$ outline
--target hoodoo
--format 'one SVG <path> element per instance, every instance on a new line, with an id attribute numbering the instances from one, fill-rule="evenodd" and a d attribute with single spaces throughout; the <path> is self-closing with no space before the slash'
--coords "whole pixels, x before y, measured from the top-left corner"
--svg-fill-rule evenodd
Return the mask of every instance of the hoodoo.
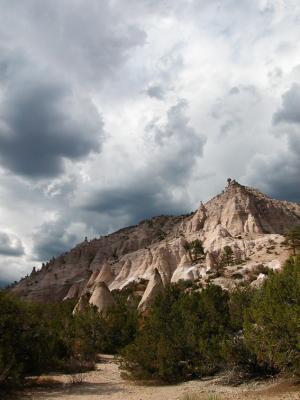
<path id="1" fill-rule="evenodd" d="M 149 281 L 145 291 L 141 300 L 138 306 L 139 312 L 143 312 L 150 308 L 156 298 L 164 289 L 164 287 L 162 279 L 160 274 L 157 268 L 156 267 Z"/>
<path id="2" fill-rule="evenodd" d="M 112 295 L 105 282 L 101 282 L 97 283 L 91 297 L 88 303 L 97 307 L 99 312 L 104 313 L 111 307 L 115 304 L 115 301 Z"/>
<path id="3" fill-rule="evenodd" d="M 112 271 L 110 264 L 107 262 L 105 262 L 95 280 L 95 284 L 99 283 L 100 282 L 104 282 L 108 285 L 109 283 L 113 281 L 114 277 L 115 277 Z"/>
<path id="4" fill-rule="evenodd" d="M 70 299 L 77 298 L 79 294 L 80 288 L 79 284 L 78 283 L 74 283 L 70 288 L 67 294 L 63 299 L 63 301 Z"/>

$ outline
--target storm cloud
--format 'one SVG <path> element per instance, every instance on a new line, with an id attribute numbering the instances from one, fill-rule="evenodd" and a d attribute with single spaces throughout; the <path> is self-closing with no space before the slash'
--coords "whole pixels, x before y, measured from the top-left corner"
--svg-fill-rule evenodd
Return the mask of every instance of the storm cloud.
<path id="1" fill-rule="evenodd" d="M 285 92 L 282 96 L 282 105 L 278 111 L 276 111 L 273 117 L 273 123 L 276 124 L 283 123 L 296 124 L 300 124 L 300 84 L 294 83 L 289 90 Z"/>
<path id="2" fill-rule="evenodd" d="M 182 213 L 187 211 L 182 203 L 172 198 L 168 190 L 164 189 L 162 182 L 158 180 L 146 181 L 141 182 L 136 181 L 129 185 L 122 187 L 108 189 L 104 189 L 94 194 L 86 206 L 86 209 L 97 213 L 110 215 L 115 218 L 122 217 L 126 217 L 128 224 L 135 224 L 143 219 L 152 217 L 156 215 L 165 214 L 169 215 Z"/>
<path id="3" fill-rule="evenodd" d="M 71 2 L 67 0 L 59 1 L 45 1 L 42 6 L 39 2 L 29 0 L 26 4 L 13 1 L 8 4 L 0 4 L 0 9 L 3 23 L 0 30 L 0 80 L 2 92 L 0 107 L 0 159 L 2 166 L 14 173 L 32 178 L 42 178 L 54 176 L 63 173 L 65 160 L 77 161 L 86 158 L 91 152 L 96 153 L 100 152 L 104 136 L 104 126 L 102 114 L 94 104 L 91 94 L 102 86 L 128 58 L 130 49 L 143 44 L 145 40 L 145 34 L 137 25 L 120 19 L 116 8 L 108 1 L 91 1 L 88 8 L 83 1 Z"/>
<path id="4" fill-rule="evenodd" d="M 39 66 L 44 65 L 50 68 L 51 73 L 56 72 L 65 79 L 70 81 L 77 86 L 92 88 L 101 86 L 105 80 L 116 72 L 121 65 L 125 62 L 130 55 L 130 50 L 145 43 L 146 35 L 142 28 L 128 18 L 122 18 L 123 9 L 122 2 L 105 0 L 101 1 L 95 0 L 90 0 L 88 6 L 84 0 L 47 0 L 42 3 L 35 0 L 29 0 L 25 3 L 13 0 L 9 2 L 0 1 L 2 21 L 1 28 L 2 45 L 10 54 L 15 53 L 18 59 L 22 53 L 25 59 L 30 58 Z"/>
<path id="5" fill-rule="evenodd" d="M 14 235 L 8 235 L 10 234 L 4 232 L 0 232 L 0 255 L 9 256 L 20 256 L 24 255 L 24 248 L 20 239 Z"/>
<path id="6" fill-rule="evenodd" d="M 93 238 L 157 214 L 179 214 L 188 212 L 223 189 L 229 175 L 244 184 L 254 186 L 277 198 L 300 202 L 299 128 L 300 124 L 300 70 L 299 66 L 300 34 L 298 23 L 300 16 L 300 3 L 294 0 L 283 5 L 282 1 L 213 1 L 102 0 L 48 0 L 8 1 L 0 0 L 0 212 L 1 218 L 0 279 L 10 280 L 30 272 L 33 267 L 66 250 L 88 237 Z"/>
<path id="7" fill-rule="evenodd" d="M 89 101 L 78 98 L 67 88 L 56 82 L 27 82 L 17 80 L 7 91 L 2 104 L 0 136 L 0 158 L 3 166 L 17 174 L 32 177 L 47 177 L 56 175 L 64 171 L 64 159 L 79 160 L 86 156 L 91 152 L 100 152 L 103 135 L 103 122 L 98 112 Z"/>
<path id="8" fill-rule="evenodd" d="M 56 221 L 52 222 L 48 222 L 41 225 L 37 231 L 33 234 L 34 242 L 33 252 L 37 260 L 48 260 L 61 254 L 73 247 L 78 239 L 75 234 L 70 233 L 66 230 L 65 226 L 61 226 L 60 221 Z"/>

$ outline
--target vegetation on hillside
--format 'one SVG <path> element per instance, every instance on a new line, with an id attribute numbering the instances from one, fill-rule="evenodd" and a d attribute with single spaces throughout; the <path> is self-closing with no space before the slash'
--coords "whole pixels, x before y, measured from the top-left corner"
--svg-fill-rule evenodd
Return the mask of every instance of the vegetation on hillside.
<path id="1" fill-rule="evenodd" d="M 132 377 L 140 379 L 153 379 L 166 382 L 174 382 L 203 376 L 225 370 L 236 371 L 241 376 L 280 372 L 300 374 L 300 254 L 291 257 L 280 272 L 270 271 L 267 279 L 261 288 L 241 287 L 230 293 L 217 286 L 209 285 L 205 288 L 180 283 L 171 285 L 157 298 L 151 310 L 145 316 L 137 315 L 137 300 L 130 292 L 114 292 L 116 304 L 104 317 L 93 307 L 76 315 L 72 316 L 73 300 L 57 304 L 30 304 L 15 298 L 5 291 L 0 292 L 0 386 L 20 384 L 25 376 L 53 371 L 71 371 L 75 368 L 82 368 L 93 361 L 98 352 L 108 352 L 120 355 L 120 365 Z M 201 256 L 201 248 L 196 244 L 191 247 L 191 252 L 195 247 L 193 257 Z M 230 263 L 230 255 L 228 251 L 226 263 Z"/>
<path id="2" fill-rule="evenodd" d="M 184 245 L 185 250 L 188 252 L 190 260 L 193 262 L 204 258 L 205 254 L 203 246 L 200 240 L 198 239 L 197 239 L 190 242 L 186 242 Z"/>
<path id="3" fill-rule="evenodd" d="M 228 330 L 229 315 L 228 304 L 228 294 L 219 287 L 211 286 L 199 293 L 195 292 L 189 293 L 181 290 L 179 285 L 170 285 L 157 300 L 135 342 L 124 349 L 122 366 L 130 372 L 136 378 L 151 378 L 171 382 L 214 373 L 223 367 L 222 347 Z"/>
<path id="4" fill-rule="evenodd" d="M 219 287 L 211 286 L 201 290 L 182 290 L 179 285 L 169 286 L 157 300 L 134 341 L 122 351 L 121 365 L 131 376 L 141 379 L 152 379 L 170 382 L 199 377 L 226 369 L 235 370 L 240 375 L 259 375 L 267 373 L 286 372 L 300 374 L 300 255 L 289 259 L 281 272 L 269 272 L 269 278 L 261 288 L 242 287 L 231 293 L 226 292 Z"/>
<path id="5" fill-rule="evenodd" d="M 136 303 L 127 304 L 123 298 L 124 294 L 115 296 L 116 304 L 110 311 L 109 315 L 105 317 L 98 313 L 95 307 L 90 307 L 86 312 L 73 316 L 72 311 L 75 305 L 73 301 L 67 301 L 56 304 L 36 304 L 28 303 L 14 297 L 3 291 L 0 296 L 0 386 L 15 386 L 21 383 L 24 376 L 45 373 L 54 370 L 68 372 L 78 371 L 92 366 L 97 353 L 102 352 L 115 353 L 134 340 L 137 329 L 137 318 Z"/>
<path id="6" fill-rule="evenodd" d="M 299 252 L 300 248 L 300 226 L 297 226 L 292 229 L 288 231 L 285 235 L 285 240 L 284 245 L 291 250 L 292 250 L 293 254 L 294 255 L 295 255 Z"/>

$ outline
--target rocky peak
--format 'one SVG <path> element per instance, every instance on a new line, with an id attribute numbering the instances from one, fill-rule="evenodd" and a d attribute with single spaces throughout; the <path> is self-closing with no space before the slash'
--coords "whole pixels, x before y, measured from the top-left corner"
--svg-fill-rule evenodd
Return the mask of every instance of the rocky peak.
<path id="1" fill-rule="evenodd" d="M 282 234 L 288 229 L 300 223 L 300 206 L 294 203 L 284 202 L 272 199 L 255 189 L 244 186 L 233 180 L 228 180 L 228 184 L 224 191 L 206 203 L 205 205 L 201 204 L 194 216 L 190 224 L 190 232 L 194 232 L 202 229 L 207 232 L 213 232 L 219 226 L 223 227 L 232 236 L 247 234 L 264 234 L 271 233 Z"/>

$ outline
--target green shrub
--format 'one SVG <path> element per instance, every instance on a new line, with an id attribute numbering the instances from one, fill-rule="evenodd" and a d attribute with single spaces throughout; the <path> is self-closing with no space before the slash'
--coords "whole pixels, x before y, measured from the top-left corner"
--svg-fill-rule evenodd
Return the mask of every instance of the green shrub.
<path id="1" fill-rule="evenodd" d="M 269 278 L 261 289 L 256 292 L 253 298 L 250 306 L 245 316 L 244 328 L 245 340 L 247 347 L 256 355 L 258 362 L 278 371 L 292 371 L 300 374 L 300 256 L 289 259 L 282 271 L 269 273 Z"/>
<path id="2" fill-rule="evenodd" d="M 184 245 L 185 250 L 188 252 L 190 260 L 192 261 L 196 261 L 204 258 L 205 256 L 205 252 L 202 243 L 199 239 L 196 239 L 190 242 L 186 242 Z"/>
<path id="3" fill-rule="evenodd" d="M 59 305 L 44 305 L 25 303 L 8 295 L 0 291 L 0 333 L 0 385 L 16 384 L 21 382 L 23 376 L 27 374 L 38 374 L 42 372 L 48 371 L 53 368 L 60 369 L 72 354 L 74 340 L 72 336 L 73 331 L 71 313 L 73 305 L 67 302 Z"/>
<path id="4" fill-rule="evenodd" d="M 114 293 L 116 305 L 111 308 L 105 317 L 99 313 L 95 307 L 91 307 L 85 312 L 80 313 L 75 317 L 76 325 L 76 336 L 80 341 L 81 347 L 81 351 L 89 357 L 98 352 L 112 353 L 114 354 L 134 340 L 137 331 L 138 319 L 137 306 L 136 302 L 130 303 L 126 303 L 126 296 L 119 293 Z"/>
<path id="5" fill-rule="evenodd" d="M 125 348 L 122 353 L 121 366 L 133 376 L 139 378 L 148 378 L 171 382 L 202 376 L 216 372 L 223 366 L 224 362 L 222 355 L 222 346 L 229 324 L 228 294 L 219 287 L 210 286 L 199 293 L 195 292 L 187 293 L 181 289 L 179 285 L 173 285 L 168 287 L 155 303 L 143 326 L 134 342 Z"/>
<path id="6" fill-rule="evenodd" d="M 0 292 L 0 386 L 21 383 L 23 377 L 29 374 L 38 374 L 47 372 L 51 370 L 70 371 L 75 371 L 91 364 L 97 352 L 105 351 L 115 353 L 120 349 L 134 340 L 137 329 L 137 314 L 135 302 L 127 304 L 125 298 L 126 294 L 115 294 L 116 304 L 105 318 L 94 308 L 90 307 L 86 312 L 73 316 L 74 301 L 67 301 L 56 304 L 37 304 L 25 302 L 15 298 L 4 292 Z"/>
<path id="7" fill-rule="evenodd" d="M 120 366 L 135 378 L 174 382 L 203 376 L 227 369 L 238 372 L 239 376 L 263 374 L 271 372 L 288 372 L 300 374 L 300 255 L 288 261 L 281 272 L 269 272 L 268 278 L 261 288 L 255 290 L 249 286 L 241 287 L 230 293 L 217 286 L 209 285 L 203 290 L 191 282 L 181 282 L 168 286 L 156 300 L 146 316 L 139 317 L 136 309 L 138 300 L 131 289 L 113 292 L 116 303 L 105 317 L 92 307 L 76 316 L 72 316 L 73 300 L 57 304 L 33 304 L 24 302 L 0 291 L 0 385 L 17 385 L 27 374 L 38 374 L 53 370 L 64 370 L 93 360 L 97 352 L 121 353 Z"/>
<path id="8" fill-rule="evenodd" d="M 298 225 L 287 232 L 284 236 L 285 236 L 285 240 L 283 243 L 283 245 L 287 247 L 288 249 L 292 250 L 294 257 L 300 249 L 300 225 Z"/>

